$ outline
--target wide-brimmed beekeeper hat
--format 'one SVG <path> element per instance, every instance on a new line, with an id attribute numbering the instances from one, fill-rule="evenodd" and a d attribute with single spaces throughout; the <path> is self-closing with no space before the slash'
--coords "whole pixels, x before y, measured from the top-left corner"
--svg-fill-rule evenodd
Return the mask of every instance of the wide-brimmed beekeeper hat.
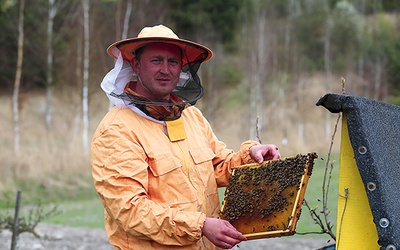
<path id="1" fill-rule="evenodd" d="M 112 103 L 120 108 L 129 106 L 132 104 L 144 104 L 123 91 L 126 85 L 129 81 L 137 82 L 137 76 L 130 65 L 135 56 L 135 51 L 149 44 L 159 42 L 171 44 L 178 46 L 182 51 L 182 69 L 178 84 L 172 92 L 183 101 L 179 103 L 174 103 L 156 100 L 151 102 L 147 101 L 146 105 L 165 106 L 170 106 L 178 104 L 190 104 L 194 105 L 203 95 L 203 89 L 200 79 L 197 74 L 198 69 L 202 63 L 208 60 L 212 57 L 212 53 L 210 49 L 200 44 L 179 38 L 170 28 L 162 25 L 143 28 L 136 38 L 130 38 L 116 42 L 110 45 L 107 50 L 108 54 L 117 59 L 114 67 L 104 78 L 101 84 L 102 89 L 104 90 Z"/>
<path id="2" fill-rule="evenodd" d="M 179 38 L 171 29 L 163 25 L 158 25 L 151 27 L 146 27 L 142 29 L 136 38 L 130 38 L 115 42 L 109 46 L 107 50 L 108 54 L 115 58 L 118 58 L 119 54 L 122 54 L 123 59 L 130 62 L 135 58 L 135 51 L 140 48 L 151 43 L 159 42 L 171 44 L 178 46 L 183 52 L 183 67 L 189 63 L 198 62 L 203 62 L 209 60 L 212 56 L 212 51 L 208 48 L 204 46 L 197 43 Z"/>

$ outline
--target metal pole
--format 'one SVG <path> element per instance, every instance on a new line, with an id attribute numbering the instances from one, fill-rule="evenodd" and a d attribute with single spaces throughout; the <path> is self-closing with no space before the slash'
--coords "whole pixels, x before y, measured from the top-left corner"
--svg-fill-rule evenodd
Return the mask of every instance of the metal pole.
<path id="1" fill-rule="evenodd" d="M 18 221 L 20 202 L 21 192 L 19 189 L 17 193 L 16 203 L 14 220 L 13 227 L 11 245 L 11 250 L 15 250 L 17 245 L 18 231 Z"/>

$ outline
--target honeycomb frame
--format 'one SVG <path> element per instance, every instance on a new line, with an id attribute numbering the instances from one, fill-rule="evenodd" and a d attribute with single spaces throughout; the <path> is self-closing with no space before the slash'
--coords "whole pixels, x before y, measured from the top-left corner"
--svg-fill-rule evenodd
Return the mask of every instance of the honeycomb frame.
<path id="1" fill-rule="evenodd" d="M 315 153 L 309 153 L 307 154 L 301 154 L 276 160 L 266 161 L 260 164 L 256 163 L 239 166 L 234 168 L 229 180 L 220 214 L 220 218 L 228 221 L 249 240 L 253 239 L 278 237 L 292 235 L 295 233 L 296 224 L 300 217 L 302 204 L 310 175 L 311 176 L 315 158 L 319 156 Z"/>

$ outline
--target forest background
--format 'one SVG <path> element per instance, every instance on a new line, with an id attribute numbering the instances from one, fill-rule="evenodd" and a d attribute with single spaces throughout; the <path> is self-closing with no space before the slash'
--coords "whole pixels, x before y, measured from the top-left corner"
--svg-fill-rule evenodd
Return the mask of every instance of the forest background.
<path id="1" fill-rule="evenodd" d="M 328 151 L 337 116 L 314 104 L 327 92 L 341 93 L 344 77 L 346 93 L 367 97 L 400 105 L 400 3 L 395 0 L 203 0 L 196 1 L 178 0 L 126 0 L 0 0 L 0 23 L 0 205 L 13 199 L 17 188 L 27 192 L 31 200 L 43 199 L 49 201 L 93 194 L 89 160 L 89 144 L 97 125 L 109 108 L 109 102 L 99 85 L 103 77 L 114 66 L 114 60 L 106 54 L 106 48 L 114 41 L 129 37 L 135 37 L 144 26 L 152 26 L 161 23 L 173 29 L 180 37 L 206 45 L 214 51 L 214 57 L 202 66 L 199 72 L 205 91 L 204 97 L 196 104 L 208 119 L 218 137 L 231 148 L 237 150 L 241 142 L 249 138 L 277 144 L 283 156 L 314 151 L 325 157 Z M 338 140 L 333 150 L 339 152 Z"/>

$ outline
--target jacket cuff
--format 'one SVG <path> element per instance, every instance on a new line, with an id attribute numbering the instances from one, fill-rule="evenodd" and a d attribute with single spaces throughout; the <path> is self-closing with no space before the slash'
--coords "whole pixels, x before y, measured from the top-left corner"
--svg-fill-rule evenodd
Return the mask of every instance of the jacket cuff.
<path id="1" fill-rule="evenodd" d="M 256 162 L 256 161 L 251 158 L 249 150 L 252 146 L 259 145 L 261 144 L 257 142 L 252 140 L 249 140 L 242 143 L 240 148 L 240 152 L 242 163 L 243 164 L 257 163 Z"/>
<path id="2" fill-rule="evenodd" d="M 202 236 L 203 238 L 203 229 L 206 218 L 206 214 L 202 213 L 202 214 L 199 221 L 200 223 L 200 230 L 199 235 L 196 235 L 196 239 L 198 236 L 199 240 Z"/>

